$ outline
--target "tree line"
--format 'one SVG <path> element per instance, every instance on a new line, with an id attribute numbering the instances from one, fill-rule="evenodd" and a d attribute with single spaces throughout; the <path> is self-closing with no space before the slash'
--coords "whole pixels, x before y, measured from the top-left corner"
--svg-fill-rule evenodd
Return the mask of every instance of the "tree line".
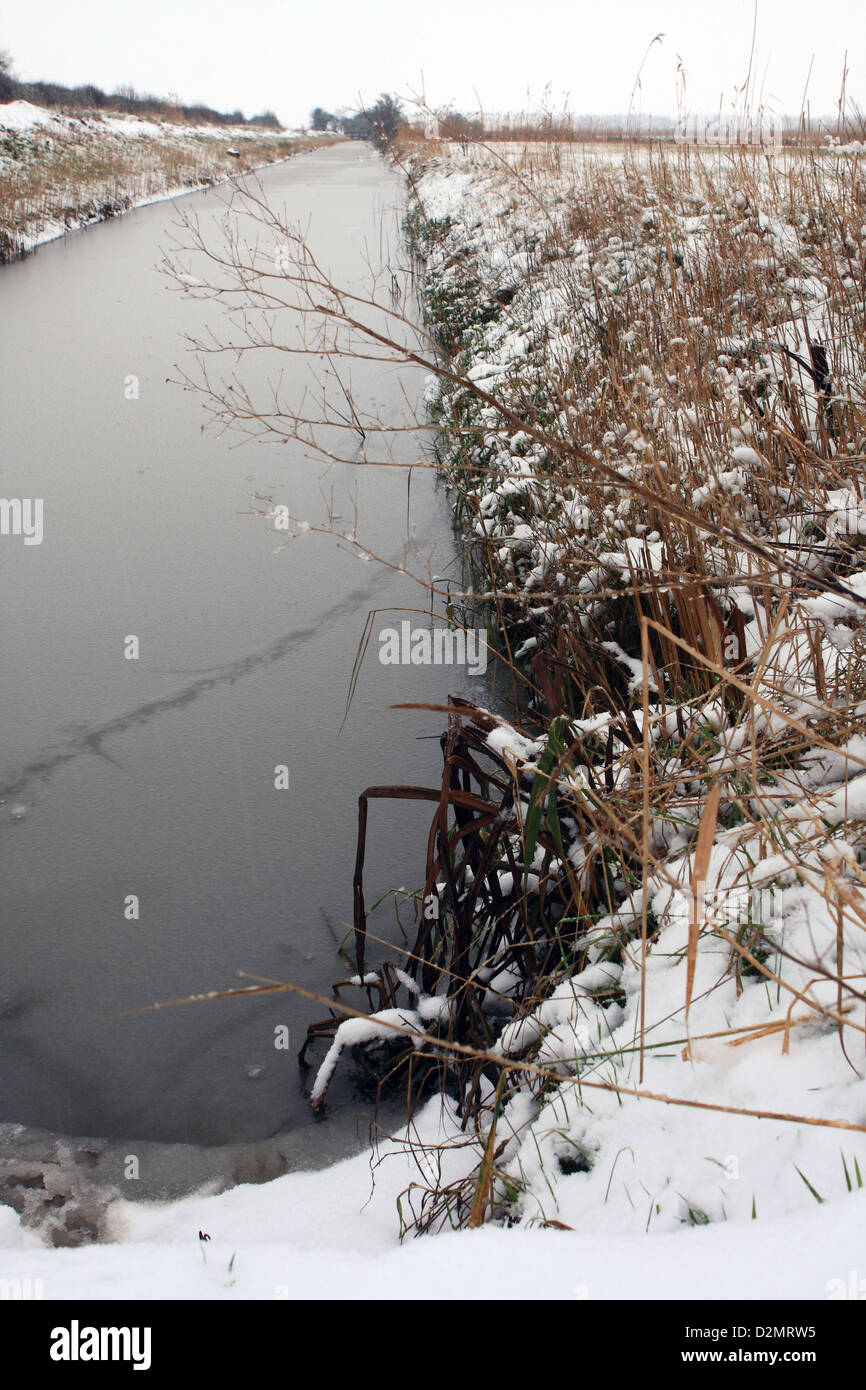
<path id="1" fill-rule="evenodd" d="M 351 139 L 371 141 L 379 150 L 386 150 L 396 137 L 402 121 L 402 110 L 399 100 L 387 93 L 382 93 L 374 104 L 349 112 L 334 113 L 321 107 L 314 108 L 310 117 L 311 130 L 338 133 Z"/>
<path id="2" fill-rule="evenodd" d="M 241 110 L 222 112 L 202 103 L 184 105 L 152 94 L 136 92 L 132 86 L 123 86 L 110 94 L 93 84 L 70 87 L 59 83 L 44 81 L 26 82 L 15 78 L 11 56 L 0 52 L 0 104 L 18 100 L 24 100 L 45 108 L 60 108 L 68 110 L 110 110 L 132 115 L 158 117 L 174 120 L 181 118 L 194 124 L 258 126 L 271 129 L 281 129 L 281 123 L 270 109 L 248 119 Z"/>

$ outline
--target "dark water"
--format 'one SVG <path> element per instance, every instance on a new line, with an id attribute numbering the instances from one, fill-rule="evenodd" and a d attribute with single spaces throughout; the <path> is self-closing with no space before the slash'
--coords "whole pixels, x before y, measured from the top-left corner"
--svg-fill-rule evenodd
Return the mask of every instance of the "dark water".
<path id="1" fill-rule="evenodd" d="M 336 948 L 350 921 L 358 792 L 370 784 L 437 780 L 441 715 L 386 711 L 394 700 L 442 700 L 451 689 L 479 696 L 478 681 L 446 668 L 384 667 L 371 647 L 345 729 L 339 733 L 356 650 L 370 609 L 424 603 L 419 589 L 375 564 L 362 565 L 322 536 L 308 535 L 282 549 L 271 524 L 255 513 L 257 492 L 286 502 L 295 516 L 321 521 L 325 492 L 346 517 L 357 486 L 361 535 L 391 559 L 400 560 L 407 531 L 407 476 L 395 470 L 325 469 L 297 445 L 263 446 L 203 431 L 202 400 L 165 381 L 186 361 L 182 333 L 201 331 L 214 309 L 171 291 L 155 269 L 178 213 L 166 202 L 67 238 L 0 272 L 3 496 L 44 498 L 43 543 L 1 536 L 0 881 L 3 902 L 0 983 L 0 1119 L 63 1134 L 212 1146 L 290 1134 L 296 1161 L 324 1163 L 354 1141 L 358 1113 L 371 1110 L 347 1073 L 334 1083 L 332 1117 L 317 1123 L 309 1112 L 295 1055 L 321 1006 L 284 996 L 203 1003 L 125 1018 L 110 1017 L 145 1004 L 233 986 L 238 969 L 323 991 L 345 972 Z M 366 256 L 380 264 L 399 255 L 399 182 L 373 154 L 352 145 L 300 158 L 263 174 L 268 199 L 309 224 L 310 241 L 338 280 L 364 281 Z M 389 887 L 420 885 L 429 811 L 422 805 L 378 805 L 371 812 L 367 875 L 369 901 Z M 429 471 L 413 474 L 409 522 L 440 573 L 453 559 L 447 504 Z M 397 418 L 424 385 L 419 373 L 369 368 L 360 387 Z M 219 190 L 182 200 L 205 224 L 223 211 Z M 273 787 L 278 763 L 289 768 L 289 791 Z M 140 660 L 124 659 L 124 640 L 139 637 Z M 125 400 L 125 380 L 140 378 L 140 399 Z M 273 1046 L 280 1024 L 291 1032 L 288 1051 Z M 139 920 L 125 919 L 125 899 L 140 900 Z M 302 359 L 289 359 L 285 373 L 309 371 Z M 250 361 L 247 380 L 271 369 Z M 390 907 L 376 920 L 394 932 Z"/>

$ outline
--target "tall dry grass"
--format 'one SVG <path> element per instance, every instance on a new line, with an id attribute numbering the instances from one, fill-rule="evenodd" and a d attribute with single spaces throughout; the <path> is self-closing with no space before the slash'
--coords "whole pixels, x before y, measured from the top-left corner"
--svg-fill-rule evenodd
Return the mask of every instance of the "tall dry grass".
<path id="1" fill-rule="evenodd" d="M 474 1061 L 431 1044 L 404 1058 L 415 1074 L 431 1066 L 487 1138 L 479 1169 L 450 1189 L 427 1188 L 413 1218 L 421 1228 L 477 1218 L 479 1193 L 489 1191 L 495 1115 L 527 1078 L 516 1070 L 502 1094 L 503 1059 L 490 1056 L 501 1020 L 490 1009 L 490 980 L 517 964 L 506 1002 L 527 1020 L 562 981 L 585 965 L 599 918 L 615 919 L 634 889 L 642 899 L 637 945 L 643 969 L 659 930 L 648 911 L 650 881 L 682 884 L 682 855 L 690 850 L 696 900 L 713 845 L 724 845 L 732 863 L 760 846 L 760 861 L 736 880 L 752 892 L 774 856 L 776 880 L 791 874 L 835 904 L 839 932 L 835 968 L 815 967 L 836 991 L 831 1005 L 790 984 L 772 921 L 727 922 L 724 912 L 693 915 L 683 1002 L 685 1046 L 695 957 L 703 933 L 727 942 L 734 978 L 763 978 L 789 1002 L 785 1019 L 728 1041 L 738 1047 L 774 1032 L 787 1050 L 792 1029 L 818 1016 L 839 1033 L 840 1048 L 862 1066 L 864 975 L 845 961 L 861 952 L 866 918 L 863 812 L 829 822 L 824 788 L 803 771 L 841 757 L 846 787 L 866 766 L 855 744 L 866 713 L 862 584 L 847 582 L 864 569 L 864 450 L 866 446 L 866 301 L 863 278 L 866 188 L 858 160 L 812 154 L 772 161 L 752 151 L 698 156 L 688 148 L 638 153 L 621 163 L 569 156 L 552 144 L 507 151 L 463 149 L 462 162 L 494 179 L 502 219 L 533 208 L 520 244 L 529 257 L 523 286 L 495 280 L 483 244 L 426 214 L 418 164 L 409 173 L 420 193 L 412 222 L 428 312 L 451 372 L 437 400 L 443 460 L 471 546 L 467 624 L 483 616 L 498 636 L 527 732 L 541 739 L 542 756 L 491 758 L 485 714 L 452 708 L 445 747 L 445 775 L 424 895 L 444 879 L 443 923 L 422 923 L 407 968 L 426 992 L 452 999 L 448 1039 L 478 1048 Z M 540 298 L 554 287 L 565 307 L 555 352 L 542 347 L 487 393 L 469 378 L 491 316 L 523 331 L 533 278 Z M 496 433 L 533 455 L 529 481 Z M 649 1047 L 641 999 L 639 1080 Z M 589 273 L 577 273 L 576 247 L 588 255 Z M 480 798 L 471 816 L 457 791 Z M 542 1068 L 534 1088 L 540 1097 L 550 1086 Z M 646 540 L 624 553 L 624 537 Z"/>
<path id="2" fill-rule="evenodd" d="M 543 1001 L 590 959 L 637 960 L 642 978 L 662 928 L 650 910 L 651 886 L 684 889 L 694 900 L 683 973 L 681 1045 L 690 1056 L 695 963 L 706 939 L 724 944 L 735 989 L 762 979 L 786 1008 L 761 1025 L 712 1034 L 736 1048 L 773 1036 L 782 1048 L 808 1022 L 836 1031 L 843 1056 L 862 1069 L 866 846 L 859 782 L 866 763 L 856 737 L 864 726 L 864 459 L 866 455 L 866 181 L 856 156 L 640 148 L 614 160 L 550 141 L 511 147 L 472 146 L 419 143 L 398 153 L 410 185 L 409 229 L 428 332 L 415 335 L 410 307 L 334 287 L 302 240 L 258 195 L 244 204 L 292 254 L 277 276 L 231 236 L 219 252 L 193 237 L 213 276 L 201 292 L 234 308 L 244 295 L 243 351 L 274 350 L 273 313 L 292 308 L 311 325 L 305 350 L 415 362 L 431 371 L 439 459 L 467 545 L 463 589 L 423 581 L 464 625 L 487 624 L 513 703 L 511 733 L 499 717 L 455 699 L 448 705 L 440 787 L 367 789 L 362 795 L 355 886 L 356 982 L 379 1019 L 362 1046 L 377 1048 L 383 1079 L 407 1078 L 411 1112 L 434 1087 L 450 1091 L 481 1148 L 478 1167 L 455 1184 L 428 1182 L 411 1213 L 416 1230 L 497 1214 L 510 1191 L 494 1123 L 506 1103 L 527 1086 L 539 1100 L 560 1082 L 758 1116 L 769 1112 L 641 1090 L 645 1058 L 656 1044 L 641 989 L 637 1085 L 600 1079 L 594 1059 L 559 1070 L 535 1061 L 543 1029 L 520 1049 L 501 1046 L 503 1021 L 531 1023 Z M 412 935 L 370 974 L 374 934 L 362 881 L 368 799 L 405 795 L 435 802 Z M 702 904 L 703 881 L 718 850 L 731 870 L 726 885 L 758 892 L 792 876 L 826 902 L 838 922 L 833 960 L 793 960 L 772 920 L 750 912 L 745 922 Z M 350 457 L 331 442 L 339 420 L 306 418 L 276 394 L 267 409 L 206 372 L 200 385 L 221 422 L 315 447 L 317 423 L 331 430 L 323 457 Z M 425 175 L 437 159 L 446 171 L 470 173 L 485 200 L 451 215 L 430 209 Z M 341 1020 L 366 1014 L 337 1000 L 312 1038 L 330 1037 L 337 1061 Z M 341 427 L 367 442 L 353 462 L 382 463 L 366 446 L 386 427 L 356 417 Z M 473 371 L 517 336 L 529 342 L 492 375 Z M 864 1129 L 811 1114 L 775 1114 L 777 1120 Z M 794 965 L 823 987 L 792 983 Z"/>

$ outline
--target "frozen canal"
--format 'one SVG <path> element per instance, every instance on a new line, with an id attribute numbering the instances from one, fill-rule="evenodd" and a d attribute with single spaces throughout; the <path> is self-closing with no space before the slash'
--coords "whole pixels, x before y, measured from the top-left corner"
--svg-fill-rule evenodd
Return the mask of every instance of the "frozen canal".
<path id="1" fill-rule="evenodd" d="M 326 469 L 297 445 L 264 446 L 205 431 L 202 399 L 166 381 L 189 362 L 183 336 L 213 322 L 215 307 L 174 292 L 156 269 L 178 215 L 166 202 L 62 239 L 0 273 L 4 496 L 43 499 L 42 543 L 1 537 L 0 842 L 3 923 L 0 974 L 0 1119 L 63 1134 L 213 1146 L 279 1136 L 291 1163 L 324 1162 L 357 1143 L 358 1115 L 372 1108 L 347 1071 L 333 1083 L 330 1118 L 317 1122 L 309 1111 L 296 1058 L 307 1024 L 325 1010 L 287 995 L 205 1003 L 118 1018 L 141 1005 L 234 986 L 239 969 L 321 991 L 346 972 L 336 952 L 351 920 L 357 795 L 371 783 L 436 781 L 442 716 L 384 710 L 394 700 L 443 700 L 450 689 L 478 696 L 478 682 L 450 669 L 379 665 L 372 643 L 348 722 L 339 734 L 354 660 L 369 610 L 423 605 L 423 592 L 398 575 L 345 554 L 329 537 L 308 535 L 286 546 L 258 511 L 257 493 L 286 503 L 294 516 L 322 520 L 324 493 L 347 515 L 357 485 L 362 536 L 391 560 L 401 560 L 407 532 L 407 475 L 395 470 Z M 345 144 L 274 167 L 262 175 L 269 201 L 306 224 L 317 255 L 339 281 L 363 284 L 367 259 L 399 257 L 400 182 L 368 148 Z M 368 902 L 390 887 L 421 885 L 429 808 L 379 803 L 371 809 L 367 866 Z M 429 473 L 413 473 L 409 523 L 441 572 L 453 556 L 447 504 Z M 406 413 L 404 394 L 418 398 L 424 378 L 384 368 L 363 378 L 381 410 Z M 183 198 L 205 227 L 223 208 L 224 190 Z M 276 766 L 289 769 L 289 790 L 275 788 Z M 289 359 L 283 370 L 308 372 L 304 359 Z M 128 399 L 130 377 L 139 378 L 138 399 Z M 249 359 L 246 380 L 266 368 Z M 291 1046 L 274 1047 L 283 1025 Z M 393 910 L 376 919 L 394 930 Z"/>

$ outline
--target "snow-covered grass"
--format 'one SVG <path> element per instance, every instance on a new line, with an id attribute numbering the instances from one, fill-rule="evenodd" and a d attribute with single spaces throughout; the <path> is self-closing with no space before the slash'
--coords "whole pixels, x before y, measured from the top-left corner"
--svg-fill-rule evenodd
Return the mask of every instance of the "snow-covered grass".
<path id="1" fill-rule="evenodd" d="M 414 201 L 409 220 L 427 316 L 442 352 L 427 393 L 458 518 L 471 543 L 467 624 L 485 617 L 520 688 L 522 729 L 471 708 L 455 715 L 454 776 L 479 798 L 480 817 L 433 860 L 436 931 L 420 929 L 414 950 L 436 967 L 407 993 L 406 1041 L 463 1094 L 476 1160 L 457 1181 L 420 1181 L 403 1205 L 406 1224 L 429 1230 L 493 1219 L 522 1227 L 560 1221 L 582 1232 L 674 1232 L 686 1226 L 776 1218 L 852 1196 L 866 1172 L 864 1065 L 866 957 L 866 674 L 863 663 L 866 604 L 866 296 L 866 184 L 858 154 L 642 151 L 635 157 L 538 145 L 523 151 L 447 146 L 407 156 Z M 389 987 L 382 1026 L 395 1029 L 401 991 Z M 355 1019 L 336 1030 L 337 1051 L 364 1036 Z M 476 772 L 486 752 L 492 785 Z"/>
<path id="2" fill-rule="evenodd" d="M 76 116 L 55 113 L 21 100 L 0 106 L 0 262 L 11 260 L 71 229 L 121 213 L 133 206 L 221 181 L 237 170 L 266 165 L 322 143 L 296 132 L 263 130 L 256 127 L 191 126 L 105 113 Z"/>

